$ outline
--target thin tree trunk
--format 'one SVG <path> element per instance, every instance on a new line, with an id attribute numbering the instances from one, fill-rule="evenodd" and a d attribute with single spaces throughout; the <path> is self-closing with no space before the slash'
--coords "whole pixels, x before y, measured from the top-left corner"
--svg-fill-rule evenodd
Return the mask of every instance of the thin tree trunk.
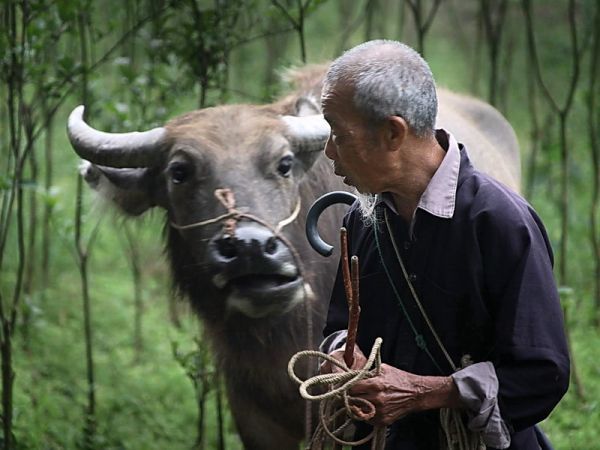
<path id="1" fill-rule="evenodd" d="M 42 245 L 41 254 L 42 284 L 41 288 L 43 296 L 49 284 L 49 280 L 51 248 L 50 224 L 52 219 L 53 205 L 52 193 L 53 173 L 53 160 L 52 156 L 53 150 L 53 118 L 48 116 L 49 112 L 47 108 L 46 100 L 43 100 L 44 104 L 43 109 L 47 124 L 46 126 L 44 150 L 45 160 L 44 188 L 45 198 L 42 225 Z"/>
<path id="2" fill-rule="evenodd" d="M 559 281 L 562 286 L 567 286 L 567 255 L 568 229 L 567 222 L 569 210 L 568 193 L 568 182 L 569 154 L 567 144 L 567 123 L 568 115 L 571 109 L 575 91 L 579 78 L 581 52 L 577 40 L 575 20 L 575 0 L 569 0 L 569 16 L 572 44 L 573 70 L 564 106 L 559 106 L 544 82 L 542 76 L 534 39 L 531 13 L 530 0 L 522 0 L 522 6 L 525 14 L 529 51 L 538 82 L 546 99 L 559 118 L 561 157 L 561 213 L 562 220 L 561 229 Z"/>
<path id="3" fill-rule="evenodd" d="M 177 329 L 182 329 L 182 324 L 180 316 L 178 298 L 175 294 L 171 292 L 169 296 L 169 316 L 171 324 Z"/>
<path id="4" fill-rule="evenodd" d="M 341 30 L 339 41 L 334 52 L 333 57 L 336 58 L 345 50 L 350 37 L 362 23 L 365 19 L 365 15 L 361 12 L 352 20 L 352 12 L 357 9 L 353 3 L 347 2 L 339 2 L 338 4 L 339 26 Z"/>
<path id="5" fill-rule="evenodd" d="M 488 45 L 488 51 L 490 63 L 490 74 L 488 92 L 488 100 L 492 105 L 497 106 L 498 78 L 498 66 L 504 20 L 506 15 L 507 5 L 507 0 L 499 0 L 499 5 L 495 11 L 491 0 L 480 0 L 480 5 L 482 12 L 486 41 Z"/>
<path id="6" fill-rule="evenodd" d="M 77 180 L 75 222 L 75 244 L 81 281 L 83 308 L 87 387 L 87 404 L 85 410 L 85 420 L 83 432 L 83 446 L 85 450 L 92 450 L 95 446 L 96 422 L 95 374 L 94 370 L 92 321 L 91 316 L 91 302 L 89 293 L 88 270 L 88 258 L 91 238 L 86 247 L 83 241 L 82 230 L 83 200 L 83 177 L 79 174 Z M 87 21 L 83 10 L 78 17 L 78 27 L 81 61 L 83 67 L 88 68 L 88 56 Z M 82 104 L 89 108 L 87 70 L 83 70 L 82 80 Z"/>
<path id="7" fill-rule="evenodd" d="M 479 96 L 480 88 L 481 68 L 482 50 L 482 46 L 484 30 L 484 26 L 483 13 L 481 9 L 478 10 L 476 21 L 476 31 L 474 52 L 471 76 L 471 87 L 473 95 Z"/>
<path id="8" fill-rule="evenodd" d="M 300 47 L 300 54 L 301 60 L 305 65 L 307 61 L 307 56 L 305 38 L 305 26 L 306 12 L 313 0 L 306 0 L 305 4 L 302 0 L 296 0 L 296 4 L 298 11 L 298 19 L 294 18 L 289 12 L 288 9 L 277 0 L 271 0 L 272 5 L 278 8 L 290 23 L 298 36 Z"/>
<path id="9" fill-rule="evenodd" d="M 16 280 L 11 298 L 6 300 L 0 289 L 0 314 L 1 330 L 0 343 L 2 382 L 2 408 L 3 448 L 11 450 L 17 447 L 13 432 L 13 402 L 15 373 L 13 367 L 13 353 L 12 340 L 22 293 L 26 253 L 23 194 L 23 169 L 28 153 L 21 151 L 22 126 L 20 113 L 23 107 L 23 63 L 25 59 L 26 27 L 24 26 L 29 18 L 28 2 L 21 3 L 19 9 L 14 1 L 4 4 L 2 29 L 11 55 L 5 55 L 8 63 L 8 72 L 6 80 L 9 151 L 7 157 L 7 166 L 11 180 L 10 189 L 4 190 L 2 197 L 2 207 L 0 211 L 0 272 L 1 274 L 9 231 L 14 215 L 16 219 L 16 236 L 17 258 Z"/>
<path id="10" fill-rule="evenodd" d="M 35 279 L 35 263 L 37 260 L 35 257 L 36 250 L 37 224 L 37 195 L 36 191 L 38 176 L 38 166 L 34 147 L 33 136 L 34 127 L 32 122 L 30 114 L 25 114 L 25 121 L 26 151 L 29 155 L 27 159 L 30 169 L 30 184 L 31 188 L 29 194 L 29 213 L 27 231 L 27 238 L 24 275 L 23 284 L 23 293 L 26 299 L 32 302 Z M 31 318 L 31 306 L 26 304 L 22 311 L 22 318 L 20 326 L 21 332 L 23 336 L 23 346 L 26 352 L 29 350 L 29 330 Z"/>
<path id="11" fill-rule="evenodd" d="M 302 4 L 302 0 L 297 0 L 298 7 L 299 13 L 297 24 L 297 32 L 300 44 L 301 60 L 303 64 L 306 64 L 307 60 L 306 46 L 305 39 L 305 10 L 310 4 L 311 0 L 307 0 L 306 4 Z"/>
<path id="12" fill-rule="evenodd" d="M 215 369 L 215 385 L 216 391 L 217 413 L 218 437 L 218 450 L 226 450 L 225 440 L 224 419 L 223 393 L 222 390 L 222 379 L 220 371 L 217 365 Z"/>
<path id="13" fill-rule="evenodd" d="M 515 60 L 514 55 L 514 51 L 516 42 L 514 33 L 510 33 L 507 39 L 507 43 L 502 66 L 502 73 L 505 75 L 500 79 L 498 87 L 498 108 L 504 115 L 508 115 L 509 109 L 509 105 L 508 103 L 511 98 L 509 94 L 509 87 L 511 86 L 512 78 L 512 67 Z"/>
<path id="14" fill-rule="evenodd" d="M 334 57 L 337 57 L 346 47 L 348 39 L 355 29 L 357 20 L 363 21 L 363 15 L 360 13 L 357 19 L 353 20 L 353 12 L 356 8 L 354 3 L 347 2 L 342 1 L 337 3 L 337 11 L 338 29 L 342 31 L 339 34 L 339 40 L 335 52 Z"/>
<path id="15" fill-rule="evenodd" d="M 133 334 L 134 352 L 134 360 L 136 363 L 140 361 L 144 346 L 143 341 L 143 336 L 142 327 L 144 308 L 142 292 L 142 278 L 140 264 L 140 257 L 138 245 L 135 237 L 132 233 L 129 224 L 124 224 L 124 228 L 127 244 L 127 255 L 133 279 L 134 295 L 134 330 Z"/>
<path id="16" fill-rule="evenodd" d="M 143 350 L 143 335 L 142 331 L 143 305 L 141 277 L 140 258 L 139 250 L 135 235 L 131 230 L 131 226 L 135 226 L 135 224 L 123 223 L 123 229 L 125 234 L 126 246 L 126 254 L 132 275 L 134 308 L 133 339 L 134 356 L 133 359 L 134 363 L 139 363 Z M 137 8 L 136 0 L 127 0 L 125 3 L 126 17 L 123 35 L 129 29 L 133 28 L 138 21 Z M 129 64 L 135 74 L 137 73 L 136 44 L 136 34 L 131 34 L 125 47 L 126 56 L 129 60 Z M 142 101 L 132 90 L 130 98 L 130 113 L 133 117 L 135 113 L 133 106 L 137 106 Z M 139 116 L 144 120 L 144 112 L 142 109 Z"/>
<path id="17" fill-rule="evenodd" d="M 534 189 L 537 172 L 536 173 L 537 163 L 537 157 L 540 146 L 540 140 L 542 136 L 542 131 L 540 127 L 537 106 L 535 78 L 534 70 L 532 67 L 531 59 L 527 58 L 527 71 L 526 75 L 527 83 L 527 101 L 529 112 L 529 116 L 531 125 L 530 136 L 531 145 L 528 158 L 527 167 L 527 179 L 525 191 L 526 198 L 533 198 Z"/>
<path id="18" fill-rule="evenodd" d="M 569 225 L 568 227 L 570 209 L 569 200 L 570 172 L 570 154 L 568 150 L 567 135 L 567 126 L 568 110 L 564 110 L 559 115 L 559 130 L 560 144 L 561 166 L 560 196 L 561 214 L 561 229 L 560 252 L 559 279 L 561 286 L 568 286 L 567 273 L 568 275 L 567 264 L 568 239 Z"/>
<path id="19" fill-rule="evenodd" d="M 9 322 L 2 312 L 2 338 L 1 342 L 2 368 L 2 411 L 3 433 L 3 449 L 10 450 L 14 449 L 14 438 L 12 429 L 13 415 L 13 388 L 15 376 L 12 366 L 12 330 Z M 4 301 L 0 292 L 0 303 Z"/>
<path id="20" fill-rule="evenodd" d="M 412 12 L 416 30 L 417 32 L 417 38 L 418 44 L 417 51 L 425 58 L 425 37 L 431 26 L 434 18 L 440 5 L 442 0 L 433 0 L 433 5 L 424 18 L 423 4 L 421 0 L 406 0 L 406 2 L 409 6 Z"/>
<path id="21" fill-rule="evenodd" d="M 530 57 L 536 74 L 536 78 L 543 94 L 559 119 L 561 167 L 560 194 L 561 226 L 561 233 L 559 263 L 559 284 L 564 287 L 568 286 L 567 273 L 567 256 L 569 205 L 569 179 L 570 155 L 568 151 L 567 126 L 568 116 L 572 106 L 576 87 L 579 79 L 580 67 L 580 60 L 582 56 L 582 48 L 578 45 L 575 15 L 575 0 L 569 0 L 568 14 L 572 51 L 572 72 L 564 105 L 560 107 L 546 85 L 542 77 L 540 64 L 538 59 L 534 37 L 530 0 L 522 0 L 522 9 L 525 16 L 527 39 Z M 574 355 L 571 351 L 572 361 L 572 376 L 576 386 L 576 391 L 580 399 L 585 399 L 583 386 L 575 363 Z M 567 325 L 565 329 L 570 349 L 572 347 L 570 333 Z M 565 316 L 565 324 L 568 324 L 567 309 L 563 304 L 563 309 Z"/>
<path id="22" fill-rule="evenodd" d="M 590 70 L 588 96 L 587 100 L 588 118 L 588 127 L 589 131 L 592 180 L 592 188 L 590 214 L 589 218 L 590 224 L 590 239 L 594 261 L 594 294 L 595 316 L 594 322 L 597 328 L 600 328 L 600 226 L 598 222 L 598 212 L 600 208 L 600 144 L 598 141 L 600 115 L 598 111 L 598 105 L 597 101 L 600 96 L 600 89 L 597 80 L 599 75 L 598 70 L 600 55 L 600 6 L 596 5 L 593 33 L 592 52 L 590 64 Z"/>
<path id="23" fill-rule="evenodd" d="M 263 79 L 264 93 L 263 97 L 265 101 L 271 101 L 274 93 L 272 87 L 277 84 L 276 70 L 281 64 L 280 60 L 287 50 L 287 48 L 289 41 L 289 33 L 280 36 L 272 35 L 266 36 L 264 42 L 266 50 L 266 58 L 264 68 L 264 75 Z M 277 25 L 276 17 L 271 17 L 269 20 L 269 29 L 274 29 Z"/>
<path id="24" fill-rule="evenodd" d="M 373 39 L 373 27 L 374 29 L 373 23 L 375 14 L 378 7 L 378 0 L 367 0 L 364 13 L 365 17 L 365 41 L 369 41 L 369 40 Z"/>
<path id="25" fill-rule="evenodd" d="M 223 55 L 222 66 L 219 83 L 219 103 L 226 103 L 228 99 L 229 95 L 229 88 L 230 66 L 230 56 L 229 51 L 225 50 Z"/>
<path id="26" fill-rule="evenodd" d="M 197 436 L 196 445 L 199 450 L 204 450 L 206 442 L 206 409 L 207 391 L 207 387 L 201 378 L 198 382 L 197 389 L 196 388 L 197 396 L 198 413 L 197 422 Z"/>
<path id="27" fill-rule="evenodd" d="M 405 28 L 405 22 L 406 18 L 405 9 L 405 3 L 406 2 L 402 1 L 398 3 L 398 15 L 396 33 L 397 38 L 399 41 L 403 41 L 403 39 Z"/>
<path id="28" fill-rule="evenodd" d="M 198 415 L 197 420 L 197 434 L 196 445 L 199 450 L 204 450 L 206 445 L 206 401 L 211 388 L 211 376 L 208 365 L 209 359 L 206 348 L 202 346 L 201 338 L 195 339 L 197 356 L 197 363 L 192 369 L 195 371 L 189 375 L 193 381 L 197 396 Z"/>
<path id="29" fill-rule="evenodd" d="M 197 34 L 197 39 L 194 43 L 196 47 L 196 56 L 198 59 L 196 71 L 195 75 L 196 75 L 199 91 L 198 108 L 202 109 L 206 106 L 208 90 L 210 87 L 209 67 L 207 55 L 207 50 L 203 32 Z M 191 7 L 192 13 L 196 27 L 201 30 L 203 22 L 203 14 L 196 0 L 189 0 Z"/>
<path id="30" fill-rule="evenodd" d="M 469 49 L 472 48 L 474 29 L 467 28 L 464 24 L 468 21 L 464 19 L 469 17 L 468 24 L 474 23 L 469 16 L 470 3 L 460 2 L 458 3 L 461 5 L 459 10 L 457 10 L 457 0 L 450 0 L 446 3 L 447 13 L 447 20 L 456 36 L 452 37 L 457 39 L 459 47 L 466 53 L 469 53 Z M 477 13 L 474 18 L 475 18 L 476 27 L 479 27 L 479 22 L 481 14 L 481 9 L 477 8 Z"/>

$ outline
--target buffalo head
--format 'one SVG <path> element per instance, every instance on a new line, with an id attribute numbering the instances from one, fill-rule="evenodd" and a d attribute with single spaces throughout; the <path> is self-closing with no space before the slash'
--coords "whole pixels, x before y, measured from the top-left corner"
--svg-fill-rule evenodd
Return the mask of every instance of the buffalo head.
<path id="1" fill-rule="evenodd" d="M 234 105 L 209 108 L 181 115 L 161 127 L 142 132 L 122 133 L 106 133 L 93 129 L 83 119 L 83 106 L 76 108 L 68 120 L 68 135 L 75 150 L 86 162 L 83 172 L 88 183 L 109 198 L 128 214 L 138 215 L 155 206 L 165 208 L 167 216 L 168 249 L 177 287 L 190 296 L 195 307 L 203 315 L 216 320 L 234 315 L 256 318 L 282 314 L 293 308 L 303 300 L 307 283 L 301 272 L 300 254 L 306 245 L 301 232 L 305 208 L 320 191 L 318 187 L 308 195 L 302 186 L 318 185 L 318 181 L 309 178 L 319 171 L 313 170 L 330 130 L 308 98 L 296 103 L 295 114 L 282 114 L 275 105 L 260 106 Z"/>

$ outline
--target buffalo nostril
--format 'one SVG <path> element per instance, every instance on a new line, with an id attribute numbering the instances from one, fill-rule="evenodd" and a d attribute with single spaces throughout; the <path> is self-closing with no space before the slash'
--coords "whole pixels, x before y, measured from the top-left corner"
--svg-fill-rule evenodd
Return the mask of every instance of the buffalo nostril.
<path id="1" fill-rule="evenodd" d="M 266 241 L 265 246 L 265 252 L 272 255 L 276 252 L 277 248 L 277 238 L 275 237 L 271 237 Z"/>
<path id="2" fill-rule="evenodd" d="M 237 250 L 234 238 L 229 236 L 225 236 L 217 241 L 217 249 L 220 255 L 226 258 L 231 259 L 237 257 Z"/>

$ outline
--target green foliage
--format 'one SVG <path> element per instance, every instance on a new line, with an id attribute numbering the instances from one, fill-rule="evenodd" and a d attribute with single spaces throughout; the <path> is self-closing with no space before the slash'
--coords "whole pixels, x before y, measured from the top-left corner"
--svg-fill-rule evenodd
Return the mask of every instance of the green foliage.
<path id="1" fill-rule="evenodd" d="M 27 200 L 24 218 L 30 218 L 30 199 L 36 199 L 39 217 L 44 206 L 51 207 L 50 277 L 45 286 L 38 266 L 42 256 L 39 222 L 31 259 L 35 264 L 34 276 L 19 305 L 14 341 L 14 434 L 20 449 L 80 449 L 87 393 L 80 276 L 74 250 L 74 224 L 76 169 L 78 162 L 63 131 L 68 112 L 82 100 L 77 94 L 84 73 L 88 78 L 91 99 L 87 112 L 94 126 L 111 132 L 151 128 L 197 106 L 231 102 L 257 102 L 277 91 L 279 87 L 262 82 L 283 66 L 298 65 L 302 58 L 298 32 L 289 19 L 298 20 L 304 4 L 306 52 L 309 62 L 323 62 L 362 40 L 368 24 L 364 15 L 367 0 L 355 1 L 352 17 L 343 16 L 342 0 L 280 1 L 289 10 L 290 18 L 269 0 L 73 1 L 36 0 L 27 2 L 2 2 L 0 14 L 0 232 L 10 222 L 0 278 L 0 293 L 5 304 L 12 296 L 19 264 L 14 211 L 7 215 L 9 194 L 13 188 L 22 190 Z M 161 248 L 162 211 L 153 211 L 137 221 L 134 234 L 140 251 L 143 312 L 141 321 L 142 351 L 135 350 L 134 319 L 136 312 L 132 275 L 121 217 L 86 191 L 84 198 L 84 238 L 98 233 L 90 255 L 90 283 L 96 379 L 96 449 L 187 449 L 197 447 L 198 393 L 207 388 L 205 449 L 217 448 L 214 365 L 205 342 L 198 338 L 198 322 L 182 303 L 176 306 L 181 324 L 171 321 L 169 278 Z M 600 410 L 599 332 L 590 324 L 594 313 L 592 251 L 588 243 L 589 180 L 596 169 L 589 164 L 585 99 L 588 93 L 587 71 L 583 71 L 569 125 L 571 197 L 569 264 L 569 286 L 562 289 L 575 356 L 587 397 L 579 400 L 573 388 L 543 425 L 558 449 L 598 449 Z M 477 43 L 476 15 L 479 2 L 444 1 L 426 39 L 427 56 L 439 85 L 485 97 L 489 72 L 484 45 Z M 531 118 L 526 102 L 530 93 L 526 78 L 528 63 L 519 2 L 510 2 L 499 78 L 506 86 L 501 107 L 516 129 L 526 162 L 531 148 Z M 563 93 L 570 73 L 566 0 L 545 1 L 535 18 L 537 43 L 544 76 L 553 92 Z M 560 248 L 559 166 L 560 150 L 555 120 L 546 122 L 530 199 L 545 222 L 554 249 Z M 7 117 L 8 82 L 15 69 L 14 58 L 20 58 L 23 84 L 22 104 L 37 132 L 32 154 L 37 158 L 37 179 L 28 163 L 22 178 L 15 178 Z M 399 37 L 415 47 L 417 40 L 409 15 L 400 16 L 397 2 L 379 0 L 380 21 L 386 26 L 380 37 Z M 30 16 L 15 42 L 10 41 L 6 26 L 8 6 L 27 3 Z M 54 177 L 48 190 L 44 187 L 44 125 L 53 116 Z M 76 24 L 84 12 L 87 16 L 91 48 L 89 65 L 82 65 Z M 579 2 L 580 37 L 588 36 L 596 1 Z M 229 415 L 225 422 L 227 449 L 241 448 Z M 538 93 L 534 99 L 542 123 L 551 110 Z M 340 36 L 351 30 L 342 44 Z"/>

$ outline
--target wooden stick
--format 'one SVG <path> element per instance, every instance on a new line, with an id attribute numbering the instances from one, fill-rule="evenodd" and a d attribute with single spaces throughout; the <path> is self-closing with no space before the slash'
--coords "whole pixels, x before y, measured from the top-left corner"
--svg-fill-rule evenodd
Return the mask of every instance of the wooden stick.
<path id="1" fill-rule="evenodd" d="M 348 306 L 350 308 L 352 301 L 352 291 L 350 269 L 350 265 L 348 248 L 347 235 L 347 230 L 344 226 L 340 230 L 341 258 L 344 287 Z"/>
<path id="2" fill-rule="evenodd" d="M 359 298 L 359 261 L 357 256 L 352 256 L 351 261 L 351 298 L 349 301 L 349 311 L 348 332 L 344 356 L 344 360 L 349 367 L 351 367 L 354 361 L 353 353 L 356 341 L 360 313 Z"/>

